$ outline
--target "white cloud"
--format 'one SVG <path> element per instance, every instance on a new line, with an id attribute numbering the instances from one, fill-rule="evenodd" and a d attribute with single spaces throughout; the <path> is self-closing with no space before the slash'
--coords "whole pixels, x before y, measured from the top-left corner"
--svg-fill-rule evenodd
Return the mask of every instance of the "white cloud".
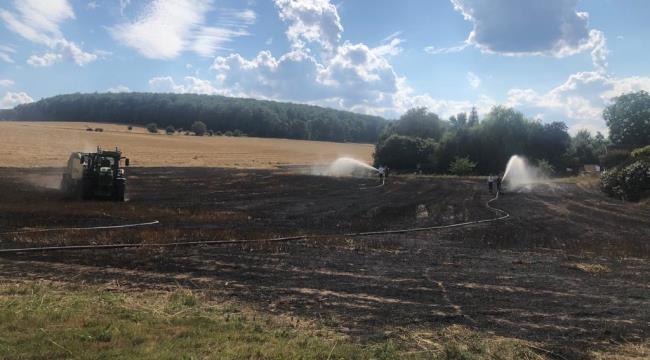
<path id="1" fill-rule="evenodd" d="M 14 85 L 16 83 L 12 80 L 8 79 L 0 79 L 0 86 L 3 87 L 10 87 Z"/>
<path id="2" fill-rule="evenodd" d="M 481 83 L 481 79 L 477 75 L 472 72 L 467 72 L 466 77 L 467 80 L 469 84 L 472 88 L 476 89 L 479 87 Z"/>
<path id="3" fill-rule="evenodd" d="M 15 0 L 14 5 L 15 13 L 4 9 L 0 9 L 0 17 L 4 22 L 6 27 L 26 39 L 46 46 L 52 50 L 41 56 L 34 55 L 28 59 L 28 64 L 35 66 L 48 66 L 65 59 L 70 59 L 80 66 L 98 59 L 97 55 L 83 51 L 78 45 L 64 37 L 60 29 L 60 23 L 75 18 L 75 14 L 67 0 L 50 0 L 46 1 L 32 0 Z M 13 62 L 5 50 L 0 55 L 4 61 Z"/>
<path id="4" fill-rule="evenodd" d="M 437 48 L 433 46 L 429 46 L 424 48 L 424 51 L 430 54 L 436 55 L 439 54 L 443 54 L 456 53 L 462 51 L 467 48 L 470 44 L 464 43 L 463 44 L 451 47 L 443 48 Z"/>
<path id="5" fill-rule="evenodd" d="M 212 0 L 176 0 L 172 1 L 156 0 L 148 5 L 142 15 L 133 22 L 122 23 L 109 28 L 111 35 L 121 43 L 134 49 L 147 58 L 158 59 L 171 59 L 176 57 L 184 51 L 191 50 L 202 56 L 211 56 L 226 43 L 231 41 L 236 37 L 248 35 L 245 30 L 246 26 L 255 21 L 256 15 L 252 10 L 237 11 L 233 10 L 221 10 L 223 15 L 219 22 L 225 26 L 204 26 L 207 13 L 213 9 Z"/>
<path id="6" fill-rule="evenodd" d="M 335 6 L 328 0 L 274 0 L 279 12 L 280 18 L 285 22 L 289 24 L 286 34 L 292 45 L 295 49 L 304 48 L 305 42 L 312 43 L 318 43 L 326 50 L 331 50 L 335 48 L 340 41 L 343 30 L 338 12 Z"/>
<path id="7" fill-rule="evenodd" d="M 33 99 L 24 92 L 16 92 L 18 93 L 11 92 L 7 92 L 4 97 L 0 101 L 0 109 L 12 108 L 16 106 L 21 104 L 33 102 Z"/>
<path id="8" fill-rule="evenodd" d="M 124 12 L 127 6 L 130 4 L 131 0 L 119 0 L 120 6 L 120 14 L 123 15 L 124 15 Z"/>
<path id="9" fill-rule="evenodd" d="M 397 75 L 388 59 L 402 52 L 400 32 L 396 32 L 387 37 L 375 48 L 362 43 L 341 42 L 342 29 L 336 7 L 326 1 L 291 1 L 275 0 L 281 17 L 288 24 L 287 37 L 292 44 L 292 50 L 276 57 L 269 51 L 260 51 L 254 58 L 248 58 L 236 53 L 216 58 L 211 68 L 216 74 L 218 92 L 227 95 L 302 102 L 390 117 L 397 117 L 409 108 L 416 106 L 425 106 L 445 117 L 461 111 L 469 111 L 474 104 L 468 101 L 459 101 L 435 99 L 427 94 L 418 94 L 406 84 L 406 80 Z M 159 79 L 158 85 L 167 91 L 182 92 L 187 91 L 187 86 L 174 83 L 171 78 Z M 496 102 L 482 95 L 476 104 L 480 110 L 486 110 Z M 306 47 L 307 43 L 315 43 L 325 56 L 317 57 L 318 52 Z"/>
<path id="10" fill-rule="evenodd" d="M 96 1 L 91 1 L 87 3 L 87 8 L 93 10 L 97 9 L 99 6 Z"/>
<path id="11" fill-rule="evenodd" d="M 107 92 L 112 93 L 123 93 L 132 91 L 126 86 L 122 85 L 117 85 L 117 86 L 107 89 Z"/>
<path id="12" fill-rule="evenodd" d="M 169 76 L 163 77 L 156 77 L 149 80 L 149 86 L 151 90 L 155 92 L 172 93 L 188 93 L 210 95 L 219 94 L 220 92 L 215 88 L 214 88 L 209 80 L 205 80 L 190 76 L 184 77 L 184 84 L 176 84 L 173 78 Z"/>
<path id="13" fill-rule="evenodd" d="M 622 94 L 642 90 L 650 91 L 650 77 L 638 77 L 616 78 L 598 71 L 575 73 L 562 84 L 543 94 L 531 89 L 511 89 L 508 93 L 508 98 L 506 105 L 518 108 L 527 113 L 539 113 L 544 114 L 544 119 L 548 121 L 567 121 L 570 131 L 574 133 L 583 128 L 606 133 L 607 129 L 602 118 L 602 111 L 609 104 L 613 98 Z"/>
<path id="14" fill-rule="evenodd" d="M 28 64 L 34 67 L 48 67 L 56 63 L 61 61 L 64 57 L 60 54 L 52 53 L 46 53 L 41 56 L 35 55 L 30 56 L 27 61 Z"/>
<path id="15" fill-rule="evenodd" d="M 576 11 L 578 0 L 531 1 L 510 0 L 451 0 L 456 10 L 462 13 L 465 19 L 473 23 L 473 29 L 463 45 L 447 48 L 426 47 L 425 51 L 432 54 L 440 54 L 461 51 L 471 44 L 486 52 L 512 56 L 521 55 L 546 55 L 558 57 L 570 56 L 590 50 L 595 68 L 599 71 L 605 71 L 607 64 L 606 57 L 608 52 L 604 35 L 601 31 L 588 28 L 588 13 Z"/>
<path id="16" fill-rule="evenodd" d="M 14 63 L 14 61 L 11 57 L 10 54 L 16 53 L 15 52 L 15 51 L 12 47 L 4 45 L 0 45 L 0 60 L 1 60 L 8 63 Z"/>

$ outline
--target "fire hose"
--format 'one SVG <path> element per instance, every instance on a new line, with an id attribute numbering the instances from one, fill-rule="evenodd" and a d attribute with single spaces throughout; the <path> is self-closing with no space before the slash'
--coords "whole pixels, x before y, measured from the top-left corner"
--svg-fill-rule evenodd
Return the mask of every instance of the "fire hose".
<path id="1" fill-rule="evenodd" d="M 122 248 L 165 247 L 197 246 L 204 245 L 221 245 L 270 242 L 286 242 L 325 238 L 336 236 L 349 237 L 360 237 L 377 235 L 400 234 L 457 228 L 494 222 L 508 219 L 511 215 L 506 211 L 490 205 L 500 197 L 498 192 L 495 197 L 486 202 L 486 206 L 499 215 L 493 218 L 445 225 L 389 230 L 336 234 L 312 234 L 284 237 L 252 239 L 212 240 L 161 243 L 133 244 L 124 243 L 112 244 L 78 245 L 20 248 L 6 249 L 0 249 L 0 254 L 5 254 L 31 252 L 66 251 L 71 250 L 100 250 Z M 95 230 L 112 229 L 141 226 L 154 225 L 159 224 L 158 220 L 145 223 L 111 226 L 106 226 L 83 228 L 66 228 L 29 230 L 20 232 L 0 233 L 0 235 L 5 234 L 14 234 L 36 232 L 74 230 Z"/>

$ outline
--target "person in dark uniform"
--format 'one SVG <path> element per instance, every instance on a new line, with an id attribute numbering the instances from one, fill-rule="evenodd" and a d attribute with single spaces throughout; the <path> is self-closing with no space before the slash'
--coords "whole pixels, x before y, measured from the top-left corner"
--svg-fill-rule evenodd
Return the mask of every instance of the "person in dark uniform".
<path id="1" fill-rule="evenodd" d="M 501 192 L 502 179 L 501 175 L 498 175 L 496 179 L 496 186 L 497 194 L 500 194 Z"/>

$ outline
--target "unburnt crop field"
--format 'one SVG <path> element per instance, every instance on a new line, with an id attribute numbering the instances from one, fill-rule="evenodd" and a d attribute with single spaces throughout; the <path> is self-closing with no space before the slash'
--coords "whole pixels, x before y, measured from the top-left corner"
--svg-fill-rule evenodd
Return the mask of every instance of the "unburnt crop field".
<path id="1" fill-rule="evenodd" d="M 349 156 L 371 163 L 373 149 L 372 145 L 277 139 L 217 136 L 207 136 L 199 137 L 177 132 L 172 135 L 166 135 L 162 129 L 158 134 L 151 134 L 141 127 L 133 127 L 130 131 L 126 125 L 72 122 L 22 122 L 0 121 L 0 167 L 26 167 L 63 166 L 67 160 L 70 153 L 79 151 L 94 152 L 98 145 L 108 150 L 118 145 L 125 155 L 131 158 L 133 166 L 146 167 L 157 166 L 190 167 L 209 166 L 243 168 L 275 168 L 292 164 L 313 165 L 320 165 L 329 163 L 341 156 Z M 95 131 L 102 128 L 102 132 Z"/>
<path id="2" fill-rule="evenodd" d="M 56 189 L 46 187 L 60 178 L 60 168 L 12 168 L 0 170 L 0 249 L 48 246 L 100 244 L 177 244 L 169 247 L 145 246 L 136 248 L 0 254 L 0 303 L 2 310 L 0 357 L 13 358 L 22 350 L 61 358 L 113 356 L 173 358 L 185 353 L 202 358 L 508 358 L 515 359 L 648 358 L 650 330 L 650 205 L 619 202 L 602 196 L 590 181 L 558 181 L 521 193 L 506 193 L 491 205 L 511 213 L 510 219 L 458 228 L 361 236 L 343 234 L 447 225 L 499 216 L 485 204 L 491 198 L 482 179 L 392 175 L 383 187 L 374 179 L 310 176 L 296 168 L 266 169 L 232 169 L 201 167 L 133 167 L 128 170 L 128 201 L 124 203 L 64 199 Z M 316 238 L 184 246 L 185 242 L 269 239 L 307 234 L 323 235 Z M 42 231 L 36 230 L 131 224 L 156 220 L 158 225 L 123 229 Z M 156 344 L 163 343 L 165 352 L 155 352 Z M 144 332 L 142 323 L 157 330 Z"/>

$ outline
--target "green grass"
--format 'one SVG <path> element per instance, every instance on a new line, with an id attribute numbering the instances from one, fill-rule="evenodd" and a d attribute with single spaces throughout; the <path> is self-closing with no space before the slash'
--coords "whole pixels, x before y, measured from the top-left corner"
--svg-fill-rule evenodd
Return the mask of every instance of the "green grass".
<path id="1" fill-rule="evenodd" d="M 304 320 L 301 325 L 277 316 L 265 315 L 230 304 L 218 303 L 183 288 L 173 292 L 147 291 L 107 291 L 97 287 L 86 287 L 46 283 L 29 282 L 25 283 L 0 283 L 0 359 L 280 359 L 400 359 L 404 358 L 465 359 L 492 358 L 495 352 L 503 355 L 502 359 L 540 359 L 518 342 L 484 340 L 476 333 L 459 327 L 439 333 L 419 333 L 417 338 L 382 341 L 362 344 L 340 334 L 308 324 Z M 430 337 L 424 344 L 422 338 Z"/>

